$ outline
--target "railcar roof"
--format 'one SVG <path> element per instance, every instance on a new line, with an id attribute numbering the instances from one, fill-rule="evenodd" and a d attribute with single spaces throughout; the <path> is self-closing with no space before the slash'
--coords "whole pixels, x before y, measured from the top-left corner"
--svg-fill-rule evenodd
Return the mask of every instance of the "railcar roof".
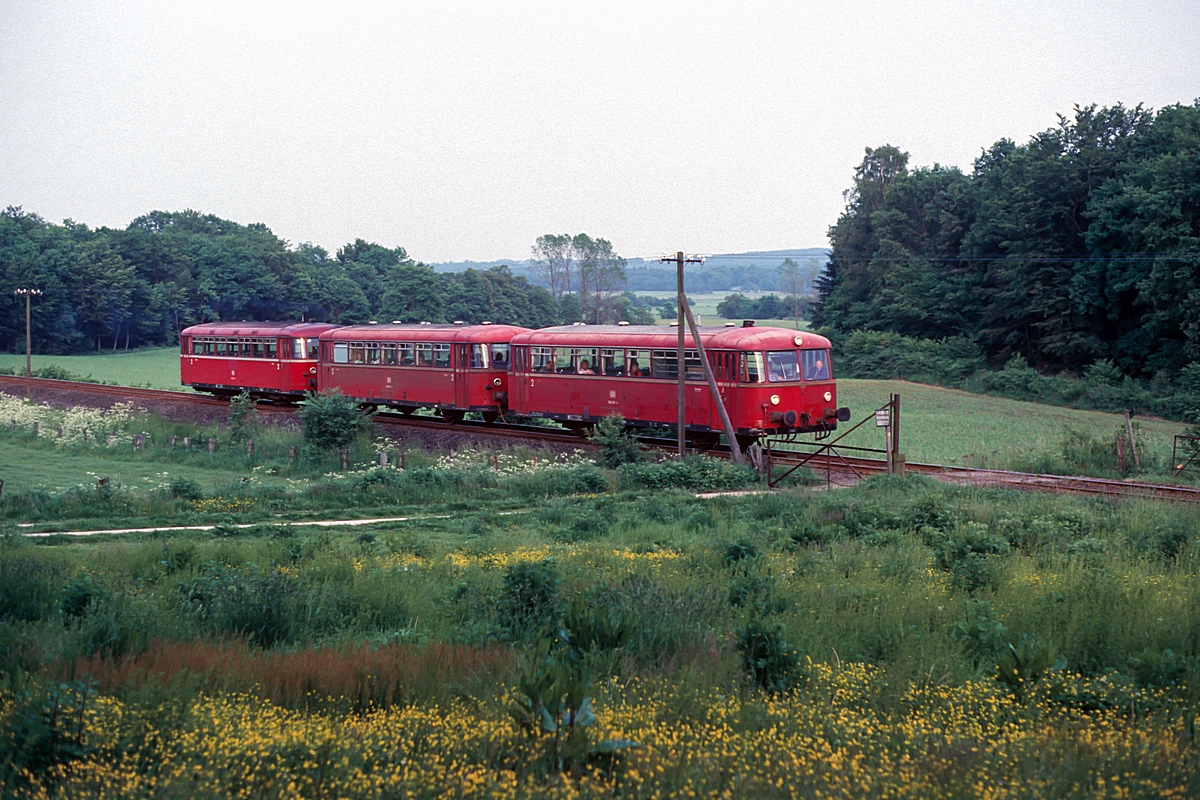
<path id="1" fill-rule="evenodd" d="M 677 348 L 678 330 L 673 327 L 651 326 L 577 325 L 541 329 L 518 335 L 511 341 L 515 345 L 606 347 Z M 831 346 L 826 338 L 809 332 L 782 328 L 753 326 L 749 327 L 700 327 L 699 331 L 704 347 L 712 349 L 748 350 L 792 349 L 796 347 L 822 349 Z M 684 331 L 686 346 L 695 346 L 689 329 Z"/>
<path id="2" fill-rule="evenodd" d="M 288 336 L 314 336 L 339 326 L 329 323 L 284 321 L 280 322 L 268 321 L 230 321 L 203 323 L 183 329 L 182 335 L 210 336 L 265 337 Z"/>
<path id="3" fill-rule="evenodd" d="M 402 341 L 459 342 L 507 342 L 517 335 L 529 332 L 527 328 L 507 325 L 401 324 L 350 325 L 333 330 L 322 336 L 322 340 L 341 341 Z"/>

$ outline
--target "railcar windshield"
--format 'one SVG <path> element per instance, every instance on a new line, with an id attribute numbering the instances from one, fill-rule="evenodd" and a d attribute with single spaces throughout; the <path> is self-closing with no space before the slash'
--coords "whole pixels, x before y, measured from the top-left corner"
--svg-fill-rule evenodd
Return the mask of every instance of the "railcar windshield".
<path id="1" fill-rule="evenodd" d="M 767 351 L 766 356 L 768 378 L 770 382 L 787 382 L 800 380 L 800 373 L 798 353 L 794 350 L 786 350 L 782 351 Z"/>
<path id="2" fill-rule="evenodd" d="M 487 346 L 490 348 L 490 356 L 491 364 L 493 369 L 508 369 L 510 358 L 510 347 L 508 343 L 493 343 Z"/>
<path id="3" fill-rule="evenodd" d="M 831 376 L 828 352 L 824 350 L 804 350 L 799 352 L 805 381 L 828 380 Z"/>
<path id="4" fill-rule="evenodd" d="M 489 347 L 485 344 L 472 344 L 470 347 L 470 368 L 475 369 L 484 369 L 488 368 L 490 360 Z"/>

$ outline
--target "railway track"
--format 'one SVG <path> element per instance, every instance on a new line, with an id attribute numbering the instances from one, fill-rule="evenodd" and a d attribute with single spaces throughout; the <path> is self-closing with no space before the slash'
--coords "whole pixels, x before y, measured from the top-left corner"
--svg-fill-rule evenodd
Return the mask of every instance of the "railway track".
<path id="1" fill-rule="evenodd" d="M 1154 499 L 1200 504 L 1200 488 L 1184 486 L 1085 477 L 1026 473 L 910 462 L 905 465 L 906 471 L 927 475 L 938 480 L 965 485 L 1102 496 Z M 529 425 L 509 425 L 470 421 L 452 423 L 439 418 L 381 411 L 375 417 L 375 421 L 392 426 L 463 432 L 524 441 L 537 441 L 584 446 L 588 443 L 574 432 Z M 29 385 L 35 389 L 79 393 L 130 400 L 143 400 L 200 406 L 227 406 L 226 401 L 196 393 L 39 378 L 33 378 Z M 771 453 L 772 465 L 782 467 L 792 466 L 807 458 L 805 466 L 816 472 L 853 479 L 886 472 L 886 461 L 841 455 L 812 455 L 802 451 L 773 449 Z M 26 387 L 26 378 L 19 376 L 0 376 L 0 388 L 17 394 Z M 673 450 L 675 442 L 645 437 L 640 440 L 651 448 Z M 285 406 L 259 405 L 262 412 L 291 413 L 295 409 Z M 720 446 L 706 452 L 728 458 L 728 447 Z"/>

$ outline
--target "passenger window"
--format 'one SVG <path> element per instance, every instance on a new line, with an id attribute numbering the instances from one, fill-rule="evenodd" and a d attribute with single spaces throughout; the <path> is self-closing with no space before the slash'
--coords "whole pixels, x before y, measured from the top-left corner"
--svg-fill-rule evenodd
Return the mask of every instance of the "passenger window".
<path id="1" fill-rule="evenodd" d="M 573 360 L 573 350 L 569 348 L 555 348 L 555 354 L 554 371 L 558 374 L 573 374 L 575 370 Z"/>
<path id="2" fill-rule="evenodd" d="M 647 350 L 631 350 L 626 351 L 628 359 L 626 372 L 629 377 L 651 377 L 651 353 Z"/>
<path id="3" fill-rule="evenodd" d="M 598 349 L 594 348 L 574 348 L 573 353 L 575 361 L 575 374 L 582 375 L 597 375 L 599 370 Z"/>
<path id="4" fill-rule="evenodd" d="M 491 364 L 493 369 L 508 369 L 510 357 L 510 348 L 508 344 L 504 343 L 492 343 L 490 346 L 490 356 Z"/>
<path id="5" fill-rule="evenodd" d="M 412 343 L 401 343 L 397 345 L 397 360 L 399 366 L 412 366 L 415 364 L 414 355 L 414 347 Z"/>
<path id="6" fill-rule="evenodd" d="M 753 383 L 760 383 L 764 381 L 763 358 L 762 353 L 756 352 L 745 352 L 741 354 L 740 379 L 742 382 Z"/>
<path id="7" fill-rule="evenodd" d="M 620 376 L 624 375 L 624 351 L 606 349 L 601 351 L 602 368 L 604 376 Z"/>
<path id="8" fill-rule="evenodd" d="M 685 380 L 690 381 L 702 381 L 706 380 L 705 375 L 698 351 L 694 350 L 685 350 Z"/>
<path id="9" fill-rule="evenodd" d="M 204 351 L 204 342 L 199 338 L 192 338 L 192 351 L 193 355 L 202 355 Z"/>
<path id="10" fill-rule="evenodd" d="M 394 366 L 396 363 L 396 346 L 393 344 L 384 344 L 380 346 L 381 362 L 383 365 L 390 366 Z"/>
<path id="11" fill-rule="evenodd" d="M 270 359 L 277 359 L 277 339 L 268 339 L 264 341 L 266 357 Z"/>
<path id="12" fill-rule="evenodd" d="M 801 363 L 803 371 L 804 381 L 827 380 L 831 377 L 828 352 L 824 350 L 803 350 L 801 354 Z"/>
<path id="13" fill-rule="evenodd" d="M 347 343 L 343 342 L 336 342 L 333 346 L 333 362 L 339 364 L 344 364 L 349 362 L 349 348 Z"/>
<path id="14" fill-rule="evenodd" d="M 228 353 L 228 343 L 226 338 L 217 338 L 215 345 L 216 347 L 215 352 L 217 355 L 226 356 Z"/>
<path id="15" fill-rule="evenodd" d="M 252 353 L 254 358 L 265 358 L 265 353 L 263 339 L 259 338 L 251 339 Z"/>
<path id="16" fill-rule="evenodd" d="M 349 359 L 351 364 L 363 364 L 365 360 L 365 347 L 363 342 L 349 342 Z"/>
<path id="17" fill-rule="evenodd" d="M 677 362 L 677 350 L 654 350 L 652 354 L 652 369 L 654 378 L 677 379 L 678 375 Z"/>
<path id="18" fill-rule="evenodd" d="M 378 365 L 380 362 L 380 355 L 378 343 L 367 343 L 365 346 L 365 363 L 373 365 Z"/>
<path id="19" fill-rule="evenodd" d="M 416 365 L 422 367 L 429 367 L 433 366 L 433 345 L 430 343 L 416 343 Z"/>
<path id="20" fill-rule="evenodd" d="M 433 367 L 445 369 L 450 367 L 451 357 L 451 348 L 449 344 L 438 343 L 433 345 Z"/>
<path id="21" fill-rule="evenodd" d="M 475 369 L 486 369 L 489 365 L 489 352 L 487 344 L 472 344 L 470 347 L 470 368 Z"/>
<path id="22" fill-rule="evenodd" d="M 315 338 L 309 338 L 307 341 L 307 350 L 308 358 L 315 361 L 318 357 L 319 349 L 319 339 Z"/>
<path id="23" fill-rule="evenodd" d="M 532 372 L 537 373 L 554 373 L 554 358 L 552 349 L 548 347 L 532 347 Z"/>

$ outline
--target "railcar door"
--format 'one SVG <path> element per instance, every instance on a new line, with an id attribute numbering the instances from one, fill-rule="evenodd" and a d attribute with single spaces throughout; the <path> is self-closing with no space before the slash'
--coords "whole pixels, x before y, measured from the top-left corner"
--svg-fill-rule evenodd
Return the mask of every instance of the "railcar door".
<path id="1" fill-rule="evenodd" d="M 470 363 L 469 344 L 456 344 L 455 349 L 455 362 L 453 371 L 454 401 L 455 407 L 464 409 L 469 407 L 470 403 L 469 392 L 470 386 L 469 375 Z"/>

